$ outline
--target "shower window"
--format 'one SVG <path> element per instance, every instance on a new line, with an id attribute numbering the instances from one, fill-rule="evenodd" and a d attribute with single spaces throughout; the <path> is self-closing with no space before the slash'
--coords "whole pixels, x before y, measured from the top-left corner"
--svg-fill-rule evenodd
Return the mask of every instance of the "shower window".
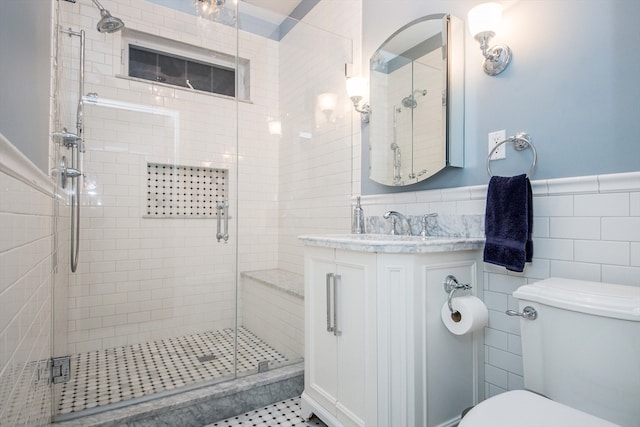
<path id="1" fill-rule="evenodd" d="M 193 61 L 146 49 L 129 44 L 129 76 L 147 80 L 156 81 L 176 86 L 184 87 L 228 96 L 235 97 L 235 70 L 224 67 Z"/>
<path id="2" fill-rule="evenodd" d="M 168 85 L 220 95 L 237 98 L 243 101 L 250 101 L 249 83 L 250 63 L 247 59 L 239 58 L 237 64 L 233 55 L 183 43 L 129 29 L 124 30 L 122 63 L 125 64 L 124 77 L 140 79 Z M 239 85 L 236 92 L 236 74 L 237 72 Z"/>

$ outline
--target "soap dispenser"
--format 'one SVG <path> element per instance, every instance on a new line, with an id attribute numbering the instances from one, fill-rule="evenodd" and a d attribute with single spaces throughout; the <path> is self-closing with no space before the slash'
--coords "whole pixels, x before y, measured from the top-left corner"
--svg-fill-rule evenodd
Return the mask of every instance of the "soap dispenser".
<path id="1" fill-rule="evenodd" d="M 356 205 L 354 209 L 352 221 L 352 234 L 365 234 L 364 214 L 363 210 L 361 206 L 361 201 L 360 203 L 361 198 L 358 196 L 356 200 Z"/>

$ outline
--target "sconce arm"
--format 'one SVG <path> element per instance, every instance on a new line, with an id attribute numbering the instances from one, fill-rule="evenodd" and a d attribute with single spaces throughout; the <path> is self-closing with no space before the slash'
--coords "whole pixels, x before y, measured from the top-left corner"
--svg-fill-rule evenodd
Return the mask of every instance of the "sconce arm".
<path id="1" fill-rule="evenodd" d="M 495 33 L 491 31 L 486 31 L 477 34 L 475 38 L 480 44 L 480 48 L 485 59 L 483 63 L 483 68 L 486 74 L 494 76 L 501 73 L 509 65 L 512 55 L 512 51 L 507 45 L 501 44 L 489 47 L 489 42 Z"/>
<path id="2" fill-rule="evenodd" d="M 473 38 L 480 44 L 480 48 L 484 57 L 488 59 L 490 54 L 486 53 L 489 49 L 489 42 L 492 37 L 495 36 L 495 33 L 491 31 L 486 31 L 484 32 L 479 33 Z"/>
<path id="3" fill-rule="evenodd" d="M 351 98 L 353 102 L 353 104 L 355 111 L 360 113 L 362 122 L 368 123 L 369 122 L 369 118 L 371 111 L 371 109 L 368 103 L 364 103 L 360 108 L 359 103 L 362 97 L 355 96 Z"/>

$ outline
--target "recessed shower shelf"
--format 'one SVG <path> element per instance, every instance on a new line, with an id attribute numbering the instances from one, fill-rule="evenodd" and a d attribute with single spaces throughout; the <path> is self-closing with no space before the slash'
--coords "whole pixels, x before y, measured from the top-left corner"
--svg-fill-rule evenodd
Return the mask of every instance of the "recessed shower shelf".
<path id="1" fill-rule="evenodd" d="M 145 218 L 216 218 L 216 202 L 227 200 L 228 169 L 224 169 L 179 165 L 152 163 L 147 163 L 147 194 Z"/>

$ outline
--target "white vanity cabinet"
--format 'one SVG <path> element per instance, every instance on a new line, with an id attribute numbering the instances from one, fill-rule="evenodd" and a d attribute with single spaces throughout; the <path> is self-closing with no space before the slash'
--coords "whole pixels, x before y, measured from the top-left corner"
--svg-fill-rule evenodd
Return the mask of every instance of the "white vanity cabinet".
<path id="1" fill-rule="evenodd" d="M 305 251 L 305 389 L 303 397 L 303 413 L 314 413 L 330 424 L 338 426 L 375 426 L 376 384 L 376 365 L 375 358 L 376 344 L 375 321 L 375 254 L 336 250 L 338 249 L 307 247 Z"/>
<path id="2" fill-rule="evenodd" d="M 482 283 L 480 249 L 483 240 L 458 242 L 433 242 L 411 249 L 402 245 L 372 245 L 370 241 L 353 245 L 336 240 L 316 240 L 311 236 L 302 236 L 305 246 L 305 388 L 302 398 L 302 415 L 306 417 L 315 414 L 330 426 L 403 427 L 452 427 L 456 425 L 463 410 L 477 403 L 483 396 L 481 371 L 485 354 L 481 352 L 482 332 L 459 336 L 450 333 L 440 319 L 442 306 L 448 298 L 441 281 L 448 275 L 453 275 L 462 283 L 470 283 L 473 287 L 472 294 L 481 293 Z M 331 331 L 334 311 L 336 315 L 336 332 Z"/>

